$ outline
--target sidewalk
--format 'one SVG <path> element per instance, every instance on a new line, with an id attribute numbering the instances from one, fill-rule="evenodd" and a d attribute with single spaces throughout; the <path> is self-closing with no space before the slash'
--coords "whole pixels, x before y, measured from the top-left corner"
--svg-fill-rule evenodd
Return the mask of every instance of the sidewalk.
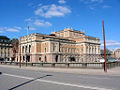
<path id="1" fill-rule="evenodd" d="M 120 76 L 120 67 L 112 68 L 113 69 L 108 69 L 107 73 L 105 73 L 103 69 L 89 69 L 75 68 L 59 68 L 45 67 L 33 67 L 27 66 L 29 67 L 24 66 L 23 65 L 20 69 L 19 66 L 7 65 L 0 65 L 0 67 L 16 68 L 18 69 L 33 70 L 39 71 L 37 70 L 41 71 L 54 72 L 72 73 L 77 74 L 83 74 L 98 75 L 103 75 L 116 76 Z"/>

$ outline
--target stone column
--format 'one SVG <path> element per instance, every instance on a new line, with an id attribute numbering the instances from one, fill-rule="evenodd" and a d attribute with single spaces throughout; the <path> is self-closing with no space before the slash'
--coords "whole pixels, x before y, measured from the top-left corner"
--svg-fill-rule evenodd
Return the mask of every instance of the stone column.
<path id="1" fill-rule="evenodd" d="M 90 46 L 88 44 L 88 53 L 89 55 L 89 50 Z"/>
<path id="2" fill-rule="evenodd" d="M 83 54 L 86 54 L 86 45 L 84 43 L 83 48 Z"/>
<path id="3" fill-rule="evenodd" d="M 95 46 L 93 46 L 93 54 L 95 54 Z"/>
<path id="4" fill-rule="evenodd" d="M 92 54 L 92 45 L 91 47 L 90 54 Z"/>
<path id="5" fill-rule="evenodd" d="M 98 54 L 100 54 L 100 46 L 98 46 Z"/>
<path id="6" fill-rule="evenodd" d="M 98 46 L 96 46 L 96 54 L 98 54 Z"/>
<path id="7" fill-rule="evenodd" d="M 61 55 L 58 55 L 58 62 L 61 62 Z"/>

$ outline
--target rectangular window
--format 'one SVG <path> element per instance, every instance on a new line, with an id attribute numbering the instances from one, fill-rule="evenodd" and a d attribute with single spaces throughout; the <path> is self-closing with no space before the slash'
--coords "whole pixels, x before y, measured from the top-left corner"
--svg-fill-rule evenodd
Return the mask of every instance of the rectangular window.
<path id="1" fill-rule="evenodd" d="M 70 53 L 70 48 L 68 48 L 68 53 Z"/>
<path id="2" fill-rule="evenodd" d="M 46 52 L 46 46 L 45 48 L 45 54 Z"/>
<path id="3" fill-rule="evenodd" d="M 83 47 L 81 50 L 81 54 L 83 54 Z"/>
<path id="4" fill-rule="evenodd" d="M 5 58 L 6 56 L 6 47 L 4 50 Z"/>
<path id="5" fill-rule="evenodd" d="M 76 47 L 75 49 L 75 54 L 76 52 Z"/>
<path id="6" fill-rule="evenodd" d="M 71 53 L 73 53 L 73 47 L 71 50 Z"/>
<path id="7" fill-rule="evenodd" d="M 8 47 L 8 57 L 10 53 L 10 49 Z"/>
<path id="8" fill-rule="evenodd" d="M 57 51 L 56 50 L 56 46 L 57 45 L 53 44 L 53 52 Z"/>
<path id="9" fill-rule="evenodd" d="M 77 52 L 79 53 L 79 48 L 77 48 Z"/>

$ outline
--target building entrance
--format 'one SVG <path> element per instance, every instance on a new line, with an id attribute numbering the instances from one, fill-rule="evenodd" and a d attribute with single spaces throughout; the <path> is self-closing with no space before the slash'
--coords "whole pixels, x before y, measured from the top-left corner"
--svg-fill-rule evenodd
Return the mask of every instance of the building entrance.
<path id="1" fill-rule="evenodd" d="M 75 57 L 70 57 L 70 62 L 75 62 Z"/>
<path id="2" fill-rule="evenodd" d="M 58 62 L 58 55 L 56 55 L 55 61 Z"/>
<path id="3" fill-rule="evenodd" d="M 29 62 L 30 62 L 30 56 L 26 56 L 26 61 Z"/>

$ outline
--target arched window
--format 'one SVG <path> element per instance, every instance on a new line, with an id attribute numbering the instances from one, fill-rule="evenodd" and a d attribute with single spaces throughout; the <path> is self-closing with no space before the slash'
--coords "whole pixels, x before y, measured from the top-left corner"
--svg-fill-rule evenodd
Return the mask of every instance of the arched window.
<path id="1" fill-rule="evenodd" d="M 39 57 L 39 61 L 41 61 L 41 57 Z"/>
<path id="2" fill-rule="evenodd" d="M 89 54 L 91 54 L 91 47 L 89 47 Z"/>
<path id="3" fill-rule="evenodd" d="M 45 54 L 47 50 L 46 51 L 46 46 L 45 49 Z"/>
<path id="4" fill-rule="evenodd" d="M 55 57 L 56 62 L 58 62 L 58 55 L 56 55 L 56 59 Z"/>
<path id="5" fill-rule="evenodd" d="M 27 45 L 25 48 L 25 52 L 27 52 Z"/>
<path id="6" fill-rule="evenodd" d="M 47 62 L 47 57 L 45 55 L 45 62 Z"/>
<path id="7" fill-rule="evenodd" d="M 29 54 L 31 51 L 31 45 L 29 45 Z"/>
<path id="8" fill-rule="evenodd" d="M 24 53 L 24 45 L 22 48 L 22 53 Z"/>

